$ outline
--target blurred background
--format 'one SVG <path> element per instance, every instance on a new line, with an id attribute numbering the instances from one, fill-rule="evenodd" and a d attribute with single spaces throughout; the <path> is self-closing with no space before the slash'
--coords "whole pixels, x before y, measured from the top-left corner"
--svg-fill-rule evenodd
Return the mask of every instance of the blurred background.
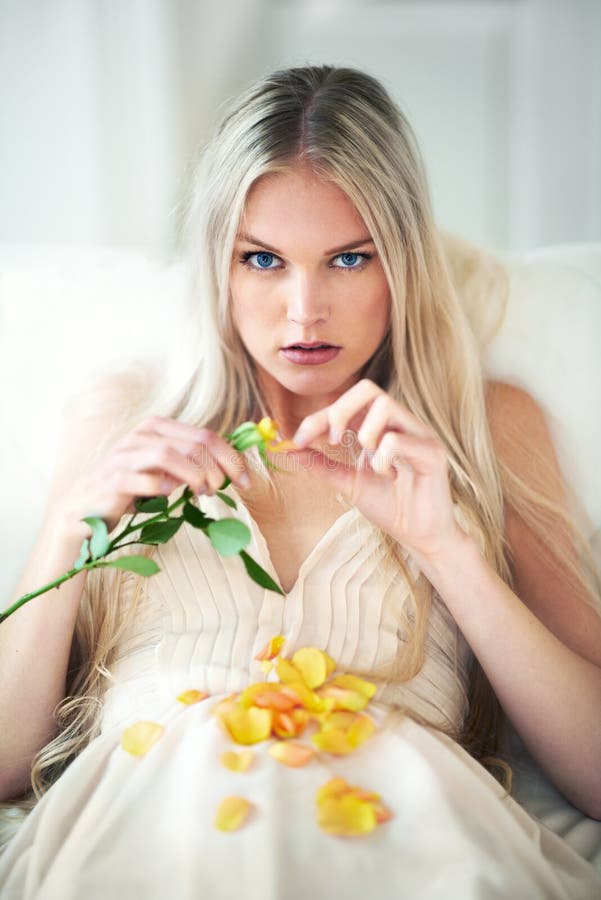
<path id="1" fill-rule="evenodd" d="M 220 105 L 257 77 L 276 67 L 312 62 L 345 64 L 364 68 L 382 80 L 413 122 L 425 157 L 440 225 L 493 250 L 518 251 L 546 244 L 601 239 L 601 1 L 593 0 L 243 0 L 0 0 L 0 115 L 3 137 L 0 147 L 0 243 L 106 244 L 133 247 L 168 257 L 177 252 L 182 207 L 195 158 L 219 116 Z"/>

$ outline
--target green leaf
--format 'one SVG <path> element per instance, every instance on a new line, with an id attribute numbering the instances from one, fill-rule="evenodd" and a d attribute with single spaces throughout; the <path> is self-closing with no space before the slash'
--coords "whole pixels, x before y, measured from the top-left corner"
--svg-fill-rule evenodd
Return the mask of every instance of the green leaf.
<path id="1" fill-rule="evenodd" d="M 222 491 L 226 489 L 229 485 L 231 483 L 231 479 L 230 478 L 226 476 L 223 483 L 221 484 L 220 489 Z"/>
<path id="2" fill-rule="evenodd" d="M 86 538 L 83 542 L 80 549 L 80 554 L 73 566 L 74 569 L 78 571 L 82 569 L 84 564 L 88 561 L 89 555 L 89 539 Z"/>
<path id="3" fill-rule="evenodd" d="M 171 539 L 179 529 L 184 521 L 184 517 L 176 517 L 162 521 L 151 523 L 143 527 L 140 533 L 139 542 L 148 544 L 165 543 Z"/>
<path id="4" fill-rule="evenodd" d="M 232 498 L 225 494 L 220 491 L 215 492 L 219 498 L 229 506 L 234 509 L 238 508 L 236 504 Z"/>
<path id="5" fill-rule="evenodd" d="M 245 432 L 243 433 L 232 441 L 233 446 L 239 451 L 243 451 L 257 444 L 262 445 L 264 444 L 264 440 L 260 434 L 256 430 Z"/>
<path id="6" fill-rule="evenodd" d="M 191 503 L 186 503 L 183 507 L 183 518 L 191 525 L 196 528 L 203 529 L 211 522 L 215 520 L 207 516 L 199 509 Z"/>
<path id="7" fill-rule="evenodd" d="M 146 513 L 152 513 L 165 512 L 168 507 L 168 501 L 167 497 L 163 495 L 146 498 L 136 498 L 134 505 L 135 509 L 139 512 Z"/>
<path id="8" fill-rule="evenodd" d="M 113 560 L 108 560 L 106 564 L 108 566 L 120 568 L 145 576 L 150 576 L 160 571 L 160 568 L 155 561 L 143 556 L 124 556 Z"/>
<path id="9" fill-rule="evenodd" d="M 92 535 L 90 539 L 90 550 L 92 559 L 95 560 L 105 555 L 110 546 L 110 541 L 106 524 L 103 519 L 96 517 L 86 517 L 81 521 L 85 521 L 92 529 Z"/>
<path id="10" fill-rule="evenodd" d="M 230 556 L 240 552 L 240 550 L 250 542 L 251 536 L 249 529 L 245 524 L 234 518 L 224 518 L 212 522 L 208 525 L 206 530 L 213 546 L 222 556 Z"/>
<path id="11" fill-rule="evenodd" d="M 284 592 L 271 577 L 246 551 L 242 550 L 240 554 L 248 574 L 255 582 L 261 586 L 278 593 L 284 596 Z"/>

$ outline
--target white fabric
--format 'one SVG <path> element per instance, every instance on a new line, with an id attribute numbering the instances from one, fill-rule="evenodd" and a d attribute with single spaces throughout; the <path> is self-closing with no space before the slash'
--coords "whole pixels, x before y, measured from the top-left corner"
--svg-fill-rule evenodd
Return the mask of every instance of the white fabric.
<path id="1" fill-rule="evenodd" d="M 441 722 L 460 721 L 468 646 L 439 598 L 435 596 L 425 667 L 413 681 L 377 693 L 370 709 L 381 728 L 352 756 L 328 756 L 301 769 L 287 769 L 268 756 L 265 744 L 254 745 L 257 756 L 249 773 L 235 774 L 220 765 L 220 753 L 233 746 L 209 711 L 216 700 L 264 677 L 254 656 L 273 634 L 286 635 L 285 655 L 307 644 L 323 647 L 337 660 L 340 671 L 385 673 L 398 646 L 397 624 L 407 597 L 406 582 L 382 560 L 381 548 L 368 521 L 352 508 L 334 523 L 303 564 L 296 583 L 285 598 L 251 583 L 239 558 L 219 557 L 203 534 L 185 525 L 168 544 L 155 550 L 161 572 L 146 581 L 143 611 L 125 641 L 106 704 L 102 731 L 47 793 L 0 858 L 0 894 L 4 900 L 74 900 L 194 898 L 264 900 L 376 896 L 382 900 L 527 898 L 531 900 L 591 900 L 601 893 L 601 876 L 547 828 L 537 825 L 481 766 L 445 735 L 401 715 L 384 720 L 399 703 Z M 315 822 L 315 793 L 334 774 L 380 794 L 394 816 L 368 836 L 353 839 L 329 836 Z M 122 728 L 146 716 L 165 725 L 165 733 L 143 758 L 132 757 L 118 745 Z M 227 834 L 215 830 L 212 818 L 220 800 L 231 794 L 245 795 L 255 806 L 250 819 L 238 832 Z M 249 552 L 274 576 L 266 542 L 238 496 L 238 515 L 252 530 Z M 188 687 L 211 691 L 212 698 L 188 708 L 177 702 L 176 695 Z M 201 497 L 200 507 L 217 518 L 231 513 L 219 497 Z M 137 579 L 125 580 L 124 602 Z M 457 521 L 467 526 L 456 506 Z"/>

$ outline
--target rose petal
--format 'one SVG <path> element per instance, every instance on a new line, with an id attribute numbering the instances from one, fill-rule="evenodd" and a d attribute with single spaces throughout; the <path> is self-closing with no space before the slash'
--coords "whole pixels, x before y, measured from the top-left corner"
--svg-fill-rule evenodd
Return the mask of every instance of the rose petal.
<path id="1" fill-rule="evenodd" d="M 278 635 L 271 638 L 265 646 L 254 658 L 257 660 L 268 661 L 273 659 L 280 651 L 285 641 L 285 637 L 281 635 Z"/>
<path id="2" fill-rule="evenodd" d="M 278 422 L 268 417 L 263 417 L 256 426 L 257 430 L 263 439 L 267 442 L 277 439 L 279 430 Z"/>
<path id="3" fill-rule="evenodd" d="M 374 684 L 351 674 L 342 673 L 333 677 L 329 683 L 338 686 L 362 693 L 370 700 L 377 690 L 377 686 Z"/>
<path id="4" fill-rule="evenodd" d="M 121 737 L 121 747 L 129 753 L 136 756 L 143 756 L 151 747 L 160 738 L 164 731 L 164 726 L 158 723 L 147 721 L 139 721 L 123 731 Z"/>
<path id="5" fill-rule="evenodd" d="M 319 804 L 329 798 L 343 794 L 350 790 L 350 786 L 345 779 L 338 777 L 333 777 L 320 788 L 317 790 L 317 803 Z"/>
<path id="6" fill-rule="evenodd" d="M 305 684 L 311 689 L 317 688 L 325 682 L 327 675 L 327 668 L 325 654 L 320 650 L 310 647 L 304 647 L 295 652 L 292 657 L 292 663 L 299 671 Z"/>
<path id="7" fill-rule="evenodd" d="M 271 745 L 268 751 L 272 757 L 282 764 L 292 767 L 300 767 L 305 765 L 315 756 L 315 751 L 310 746 L 290 741 L 278 741 Z"/>
<path id="8" fill-rule="evenodd" d="M 237 829 L 243 824 L 247 817 L 252 806 L 246 798 L 235 796 L 228 796 L 219 805 L 216 814 L 214 822 L 216 828 L 223 831 L 233 831 Z"/>
<path id="9" fill-rule="evenodd" d="M 234 707 L 220 717 L 222 722 L 234 741 L 245 745 L 259 742 L 268 738 L 271 732 L 272 716 L 271 710 L 252 707 L 246 709 L 239 707 Z"/>
<path id="10" fill-rule="evenodd" d="M 371 804 L 361 801 L 351 793 L 345 793 L 340 796 L 329 797 L 318 804 L 317 822 L 321 829 L 332 835 L 351 836 L 357 836 L 369 833 L 374 830 L 377 824 L 376 814 Z"/>
<path id="11" fill-rule="evenodd" d="M 178 695 L 176 699 L 180 702 L 186 705 L 191 705 L 201 701 L 210 696 L 207 692 L 194 689 L 189 689 Z"/>
<path id="12" fill-rule="evenodd" d="M 247 771 L 251 764 L 254 758 L 254 753 L 250 750 L 245 750 L 238 752 L 230 750 L 222 752 L 220 759 L 222 764 L 231 771 L 243 773 Z"/>
<path id="13" fill-rule="evenodd" d="M 368 703 L 368 698 L 361 692 L 344 688 L 329 682 L 317 689 L 316 693 L 323 699 L 329 699 L 333 701 L 333 708 L 342 710 L 359 711 L 363 709 Z"/>
<path id="14" fill-rule="evenodd" d="M 336 728 L 332 728 L 327 730 L 323 730 L 313 735 L 311 739 L 317 748 L 325 752 L 337 755 L 344 755 L 352 753 L 356 748 L 349 742 L 345 731 Z"/>
<path id="15" fill-rule="evenodd" d="M 351 745 L 358 747 L 373 734 L 376 729 L 375 723 L 367 714 L 358 714 L 353 722 L 349 727 L 347 731 L 347 739 Z"/>

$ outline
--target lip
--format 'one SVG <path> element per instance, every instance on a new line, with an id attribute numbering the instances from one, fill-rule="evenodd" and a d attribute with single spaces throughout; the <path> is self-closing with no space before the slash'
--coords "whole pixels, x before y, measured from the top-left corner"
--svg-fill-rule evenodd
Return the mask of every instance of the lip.
<path id="1" fill-rule="evenodd" d="M 324 341 L 301 342 L 292 343 L 280 349 L 287 350 L 297 348 L 310 349 L 316 347 L 320 347 L 325 344 L 328 348 L 333 348 L 340 349 L 339 345 L 332 345 L 331 343 Z"/>
<path id="2" fill-rule="evenodd" d="M 313 366 L 327 363 L 334 359 L 341 351 L 340 347 L 329 346 L 323 349 L 303 349 L 291 347 L 285 347 L 280 350 L 281 354 L 290 362 L 297 365 L 306 366 Z M 319 346 L 318 343 L 313 346 Z"/>

